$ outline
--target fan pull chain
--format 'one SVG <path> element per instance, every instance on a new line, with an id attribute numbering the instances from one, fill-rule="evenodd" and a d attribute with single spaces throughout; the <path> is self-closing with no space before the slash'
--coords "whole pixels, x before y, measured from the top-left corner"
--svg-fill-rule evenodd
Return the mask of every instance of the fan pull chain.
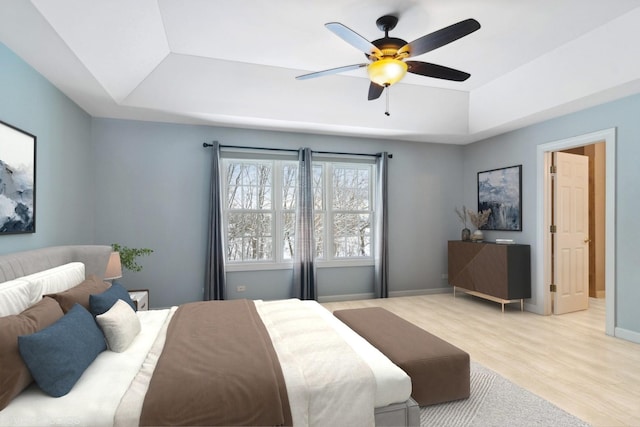
<path id="1" fill-rule="evenodd" d="M 385 85 L 386 99 L 386 107 L 385 114 L 386 116 L 390 116 L 389 107 L 389 84 L 387 84 Z"/>

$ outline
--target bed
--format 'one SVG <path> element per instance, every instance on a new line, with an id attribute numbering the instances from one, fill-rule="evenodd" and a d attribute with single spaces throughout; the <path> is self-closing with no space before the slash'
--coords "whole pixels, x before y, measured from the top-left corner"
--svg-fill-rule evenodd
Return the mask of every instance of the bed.
<path id="1" fill-rule="evenodd" d="M 299 300 L 261 301 L 240 300 L 199 302 L 163 309 L 134 312 L 122 296 L 116 303 L 110 302 L 120 291 L 115 284 L 110 287 L 101 281 L 111 250 L 110 246 L 90 246 L 53 247 L 0 256 L 0 322 L 23 320 L 44 307 L 64 311 L 32 334 L 19 338 L 20 356 L 36 380 L 10 398 L 0 388 L 1 425 L 90 425 L 94 426 L 243 424 L 254 425 L 419 425 L 419 408 L 411 398 L 411 381 L 407 374 L 316 302 Z M 42 351 L 53 341 L 67 355 L 58 363 L 70 365 L 76 378 L 51 380 L 63 368 L 54 365 L 59 357 Z M 62 329 L 66 319 L 99 325 L 98 330 L 74 332 L 75 322 Z M 0 375 L 7 376 L 7 356 L 0 347 Z M 85 334 L 92 337 L 79 344 L 73 340 Z M 73 344 L 82 349 L 68 356 Z M 6 385 L 6 378 L 0 378 L 0 384 Z M 87 312 L 96 316 L 86 320 Z M 23 384 L 31 379 L 20 378 Z"/>

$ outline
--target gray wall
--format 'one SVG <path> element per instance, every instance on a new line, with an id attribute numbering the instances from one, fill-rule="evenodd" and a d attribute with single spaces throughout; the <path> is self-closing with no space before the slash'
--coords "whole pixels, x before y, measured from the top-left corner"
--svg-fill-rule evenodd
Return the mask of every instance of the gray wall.
<path id="1" fill-rule="evenodd" d="M 89 244 L 93 242 L 95 196 L 94 192 L 95 174 L 92 162 L 93 156 L 90 142 L 91 118 L 45 79 L 0 42 L 0 120 L 31 133 L 37 137 L 36 152 L 36 234 L 0 235 L 0 253 L 5 253 L 61 244 Z"/>
<path id="2" fill-rule="evenodd" d="M 371 153 L 387 150 L 394 154 L 389 166 L 390 292 L 399 295 L 440 291 L 447 286 L 441 277 L 446 271 L 446 240 L 459 237 L 459 226 L 452 215 L 454 206 L 461 196 L 461 180 L 462 148 L 454 146 L 235 129 L 102 119 L 94 119 L 92 139 L 95 153 L 96 191 L 100 196 L 96 202 L 96 243 L 117 243 L 132 247 L 150 247 L 156 252 L 141 260 L 145 268 L 139 273 L 127 272 L 121 281 L 130 288 L 151 288 L 151 305 L 158 307 L 202 299 L 206 246 L 210 151 L 202 147 L 202 142 L 216 140 L 224 144 L 288 148 L 307 146 L 313 149 Z M 273 299 L 292 297 L 291 270 L 228 272 L 229 297 Z M 318 273 L 320 299 L 365 297 L 372 295 L 372 267 L 367 267 L 323 268 Z M 239 294 L 235 291 L 237 285 L 246 285 L 246 292 Z"/>
<path id="3" fill-rule="evenodd" d="M 520 243 L 532 244 L 533 280 L 537 282 L 535 259 L 536 252 L 542 249 L 536 240 L 536 184 L 538 173 L 536 169 L 536 150 L 539 145 L 610 128 L 617 128 L 616 155 L 616 248 L 616 325 L 640 338 L 640 312 L 637 305 L 640 300 L 640 287 L 636 267 L 639 262 L 637 244 L 640 239 L 637 214 L 640 209 L 640 170 L 637 163 L 640 159 L 640 122 L 637 117 L 640 110 L 640 95 L 636 95 L 495 137 L 465 147 L 463 165 L 464 200 L 467 206 L 476 206 L 476 173 L 479 171 L 518 164 L 523 164 L 523 232 L 486 232 L 490 240 L 499 237 L 513 238 Z"/>

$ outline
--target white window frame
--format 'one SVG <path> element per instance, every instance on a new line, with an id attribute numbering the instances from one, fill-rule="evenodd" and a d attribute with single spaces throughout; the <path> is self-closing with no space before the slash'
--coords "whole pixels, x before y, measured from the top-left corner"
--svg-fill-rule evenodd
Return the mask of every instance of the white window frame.
<path id="1" fill-rule="evenodd" d="M 367 168 L 370 172 L 369 199 L 370 202 L 368 211 L 351 211 L 335 210 L 331 204 L 334 188 L 332 184 L 333 171 L 336 166 L 353 166 L 368 163 L 362 162 L 356 162 L 349 160 L 333 160 L 329 161 L 321 161 L 325 166 L 324 174 L 325 196 L 324 204 L 325 208 L 324 222 L 329 225 L 323 228 L 325 243 L 325 257 L 321 259 L 316 260 L 318 267 L 359 266 L 368 266 L 373 265 L 374 234 L 373 229 L 375 222 L 375 168 L 370 163 Z M 336 213 L 351 213 L 355 214 L 364 213 L 368 213 L 370 220 L 370 256 L 365 256 L 351 257 L 345 258 L 333 256 L 333 251 L 329 249 L 334 246 L 333 215 Z M 364 169 L 364 166 L 360 166 L 359 169 Z"/>
<path id="2" fill-rule="evenodd" d="M 261 213 L 270 214 L 272 218 L 276 218 L 271 223 L 271 245 L 272 251 L 274 251 L 277 229 L 274 224 L 277 222 L 276 212 L 276 198 L 280 198 L 275 189 L 276 185 L 274 181 L 274 167 L 271 168 L 273 175 L 271 178 L 271 209 L 245 209 L 238 211 L 245 213 Z M 228 239 L 229 233 L 228 229 L 229 221 L 228 222 L 229 214 L 235 210 L 227 209 L 226 204 L 228 192 L 228 187 L 226 186 L 227 178 L 227 168 L 225 163 L 226 157 L 223 161 L 222 181 L 223 183 L 223 227 L 225 231 L 225 240 L 224 245 L 226 258 L 226 250 L 228 246 Z M 234 265 L 240 264 L 244 265 L 255 264 L 263 265 L 274 264 L 274 260 L 264 260 L 232 261 L 226 260 L 226 266 L 230 267 Z M 267 158 L 249 157 L 242 157 L 232 159 L 240 162 L 251 163 L 262 163 L 271 161 Z M 232 267 L 227 270 L 233 271 Z"/>
<path id="3" fill-rule="evenodd" d="M 373 258 L 375 213 L 375 167 L 371 161 L 363 161 L 359 159 L 346 159 L 322 158 L 313 160 L 314 163 L 320 163 L 324 164 L 323 173 L 324 196 L 323 204 L 324 208 L 322 212 L 324 219 L 323 235 L 324 243 L 324 258 L 316 258 L 316 266 L 320 268 L 373 266 L 374 262 Z M 334 166 L 369 164 L 370 176 L 369 194 L 370 206 L 367 212 L 370 217 L 370 256 L 339 258 L 333 258 L 333 231 L 331 202 L 333 194 L 332 178 Z M 272 238 L 273 260 L 254 260 L 232 261 L 226 260 L 226 271 L 250 271 L 291 269 L 293 265 L 293 260 L 284 259 L 284 218 L 282 206 L 282 189 L 283 167 L 285 163 L 298 162 L 291 156 L 263 155 L 259 153 L 223 153 L 222 159 L 223 205 L 223 223 L 226 249 L 228 240 L 228 226 L 227 221 L 230 210 L 226 206 L 228 189 L 226 185 L 227 161 L 236 161 L 256 162 L 273 161 L 272 192 L 272 201 L 271 210 L 258 212 L 271 213 L 272 217 Z M 353 213 L 364 211 L 338 211 L 342 212 Z"/>

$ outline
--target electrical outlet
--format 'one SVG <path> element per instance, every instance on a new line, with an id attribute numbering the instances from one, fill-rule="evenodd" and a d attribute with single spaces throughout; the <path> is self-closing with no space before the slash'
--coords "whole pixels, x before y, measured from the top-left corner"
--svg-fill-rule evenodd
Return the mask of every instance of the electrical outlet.
<path id="1" fill-rule="evenodd" d="M 237 292 L 245 292 L 246 290 L 246 286 L 244 285 L 238 285 L 236 288 Z"/>
<path id="2" fill-rule="evenodd" d="M 448 279 L 448 275 L 447 273 L 443 273 L 441 276 L 442 279 Z"/>

